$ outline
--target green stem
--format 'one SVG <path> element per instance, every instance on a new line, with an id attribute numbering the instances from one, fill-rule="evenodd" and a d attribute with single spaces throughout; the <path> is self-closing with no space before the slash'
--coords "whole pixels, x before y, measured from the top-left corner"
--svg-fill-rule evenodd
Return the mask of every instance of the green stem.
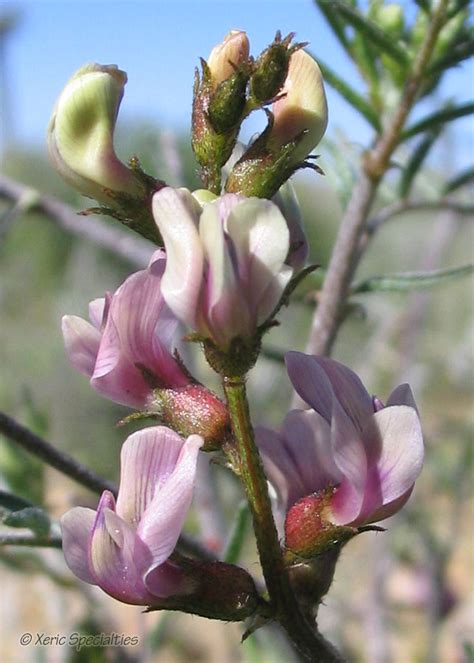
<path id="1" fill-rule="evenodd" d="M 226 395 L 235 441 L 240 463 L 240 471 L 252 515 L 258 550 L 264 577 L 276 618 L 286 631 L 303 659 L 307 661 L 322 663 L 334 663 L 342 660 L 330 644 L 326 642 L 318 632 L 314 630 L 302 615 L 290 585 L 281 550 L 278 535 L 273 518 L 265 474 L 255 441 L 249 411 L 244 378 L 224 378 L 224 390 Z"/>

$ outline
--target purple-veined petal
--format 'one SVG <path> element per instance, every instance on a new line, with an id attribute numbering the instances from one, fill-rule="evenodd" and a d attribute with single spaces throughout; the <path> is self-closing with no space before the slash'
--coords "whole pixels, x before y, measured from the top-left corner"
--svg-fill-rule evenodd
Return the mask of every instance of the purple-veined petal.
<path id="1" fill-rule="evenodd" d="M 106 298 L 97 298 L 89 303 L 88 311 L 89 313 L 89 318 L 92 324 L 96 329 L 101 330 L 103 322 L 104 315 L 106 304 Z"/>
<path id="2" fill-rule="evenodd" d="M 386 408 L 374 414 L 364 432 L 364 441 L 368 454 L 368 473 L 363 510 L 364 519 L 372 519 L 374 512 L 401 497 L 411 490 L 421 471 L 424 453 L 422 433 L 417 411 L 408 405 L 394 405 Z"/>
<path id="3" fill-rule="evenodd" d="M 92 509 L 81 507 L 75 507 L 63 515 L 61 519 L 61 527 L 63 543 L 62 545 L 66 563 L 76 576 L 87 583 L 96 584 L 96 581 L 89 567 L 89 542 L 96 514 Z"/>
<path id="4" fill-rule="evenodd" d="M 325 372 L 315 360 L 314 356 L 304 354 L 300 352 L 292 351 L 285 354 L 285 361 L 288 374 L 294 388 L 300 397 L 326 420 L 330 425 L 332 417 L 332 410 L 333 392 L 331 384 Z"/>
<path id="5" fill-rule="evenodd" d="M 399 511 L 406 503 L 410 497 L 413 491 L 414 486 L 413 486 L 402 495 L 394 500 L 389 502 L 372 513 L 364 522 L 367 523 L 378 522 L 390 517 Z"/>
<path id="6" fill-rule="evenodd" d="M 298 201 L 293 187 L 289 179 L 279 190 L 272 200 L 279 207 L 285 218 L 289 231 L 289 252 L 285 262 L 297 271 L 303 267 L 309 254 L 309 249 L 304 230 Z"/>
<path id="7" fill-rule="evenodd" d="M 273 300 L 264 297 L 269 285 L 281 271 L 289 250 L 289 232 L 285 219 L 276 205 L 270 201 L 256 198 L 249 198 L 234 207 L 228 217 L 227 222 L 227 230 L 235 249 L 237 265 L 241 287 L 245 289 L 245 296 L 253 316 L 258 324 L 264 320 L 277 304 L 282 293 L 277 289 L 272 292 Z"/>
<path id="8" fill-rule="evenodd" d="M 245 301 L 241 306 L 241 286 L 236 277 L 235 268 L 227 246 L 221 214 L 228 213 L 227 207 L 231 207 L 231 203 L 236 196 L 232 196 L 223 213 L 221 207 L 224 207 L 222 200 L 205 205 L 200 219 L 199 230 L 207 264 L 206 280 L 201 295 L 200 303 L 201 313 L 204 317 L 212 337 L 221 345 L 226 345 L 233 337 L 249 333 L 249 322 L 248 307 Z"/>
<path id="9" fill-rule="evenodd" d="M 227 223 L 230 214 L 235 207 L 246 200 L 248 199 L 240 194 L 227 193 L 222 196 L 218 197 L 215 201 L 215 205 L 218 211 L 219 217 L 225 232 L 228 232 L 228 227 Z"/>
<path id="10" fill-rule="evenodd" d="M 119 517 L 115 512 L 114 498 L 111 493 L 105 491 L 99 503 L 90 541 L 89 558 L 89 564 L 95 581 L 104 591 L 122 602 L 139 605 L 148 605 L 153 598 L 145 587 L 143 580 L 144 575 L 151 564 L 151 556 L 146 547 L 136 534 L 135 530 Z"/>
<path id="11" fill-rule="evenodd" d="M 294 410 L 289 412 L 284 421 L 281 433 L 287 441 L 287 450 L 293 457 L 295 466 L 304 486 L 304 491 L 297 499 L 306 496 L 325 488 L 329 485 L 337 485 L 341 480 L 341 474 L 334 461 L 331 443 L 331 430 L 329 425 L 317 412 L 309 410 Z"/>
<path id="12" fill-rule="evenodd" d="M 67 354 L 72 365 L 80 372 L 89 377 L 93 374 L 101 338 L 100 332 L 92 324 L 77 316 L 67 315 L 62 318 L 62 330 Z"/>
<path id="13" fill-rule="evenodd" d="M 286 265 L 283 265 L 279 273 L 275 275 L 268 285 L 267 289 L 263 294 L 258 307 L 258 312 L 257 323 L 260 324 L 268 319 L 280 301 L 284 291 L 293 275 L 293 268 Z"/>
<path id="14" fill-rule="evenodd" d="M 155 259 L 146 270 L 139 271 L 128 278 L 112 297 L 91 384 L 100 393 L 123 404 L 143 407 L 152 389 L 138 366 L 142 366 L 155 376 L 157 384 L 164 387 L 173 386 L 178 387 L 185 386 L 189 381 L 170 351 L 170 341 L 178 323 L 167 307 L 161 294 L 160 284 L 165 265 L 164 253 L 155 252 Z"/>
<path id="15" fill-rule="evenodd" d="M 147 402 L 151 389 L 136 366 L 127 357 L 121 350 L 121 343 L 119 334 L 112 319 L 109 318 L 102 340 L 94 372 L 91 379 L 91 386 L 100 394 L 109 399 L 121 404 L 142 409 Z"/>
<path id="16" fill-rule="evenodd" d="M 409 385 L 405 383 L 396 387 L 390 395 L 387 401 L 387 406 L 400 405 L 405 405 L 411 407 L 418 412 L 418 409 L 411 389 Z"/>
<path id="17" fill-rule="evenodd" d="M 183 439 L 172 430 L 162 426 L 156 426 L 137 431 L 128 437 L 122 447 L 121 456 L 121 469 L 120 486 L 116 508 L 117 514 L 130 525 L 137 528 L 141 518 L 160 486 L 164 484 L 175 468 L 179 456 L 184 444 Z"/>
<path id="18" fill-rule="evenodd" d="M 357 429 L 338 401 L 334 398 L 333 407 L 333 415 L 331 427 L 331 439 L 335 463 L 342 475 L 342 479 L 331 500 L 331 522 L 342 525 L 352 523 L 358 520 L 364 499 L 368 470 L 366 452 L 363 442 Z"/>
<path id="19" fill-rule="evenodd" d="M 347 414 L 361 432 L 374 411 L 373 408 L 372 399 L 359 378 L 354 371 L 334 360 L 326 357 L 317 356 L 313 356 L 313 360 L 318 364 L 325 373 L 332 386 L 333 391 L 335 396 Z"/>
<path id="20" fill-rule="evenodd" d="M 166 598 L 174 595 L 190 593 L 197 582 L 188 576 L 187 577 L 183 569 L 169 561 L 166 561 L 158 566 L 153 567 L 145 574 L 144 581 L 146 587 L 150 593 L 159 598 Z"/>
<path id="21" fill-rule="evenodd" d="M 162 281 L 162 289 L 163 295 L 168 305 L 178 318 L 190 326 L 194 326 L 197 306 L 203 278 L 203 252 L 197 228 L 200 210 L 200 206 L 189 191 L 165 187 L 154 195 L 152 205 L 153 215 L 164 241 L 167 255 L 167 265 Z"/>
<path id="22" fill-rule="evenodd" d="M 169 557 L 175 546 L 182 528 L 192 499 L 196 470 L 198 452 L 204 441 L 202 437 L 192 434 L 186 441 L 182 449 L 175 468 L 163 485 L 158 489 L 142 516 L 138 529 L 138 534 L 152 553 L 153 565 L 159 565 Z"/>
<path id="23" fill-rule="evenodd" d="M 262 426 L 256 426 L 255 431 L 256 440 L 261 454 L 266 476 L 277 493 L 279 506 L 285 511 L 305 493 L 305 486 L 296 466 L 294 454 L 288 453 L 288 442 L 282 434 Z"/>

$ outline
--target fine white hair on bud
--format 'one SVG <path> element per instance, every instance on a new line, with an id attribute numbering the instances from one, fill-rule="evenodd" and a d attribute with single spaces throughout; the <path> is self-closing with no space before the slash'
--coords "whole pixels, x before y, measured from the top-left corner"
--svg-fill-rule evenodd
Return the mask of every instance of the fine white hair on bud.
<path id="1" fill-rule="evenodd" d="M 127 74 L 114 65 L 103 65 L 91 63 L 83 66 L 72 76 L 59 96 L 48 127 L 48 148 L 50 157 L 56 169 L 65 180 L 82 194 L 110 205 L 111 199 L 106 190 L 134 195 L 142 194 L 142 186 L 130 169 L 117 158 L 113 142 L 115 125 L 127 78 Z"/>

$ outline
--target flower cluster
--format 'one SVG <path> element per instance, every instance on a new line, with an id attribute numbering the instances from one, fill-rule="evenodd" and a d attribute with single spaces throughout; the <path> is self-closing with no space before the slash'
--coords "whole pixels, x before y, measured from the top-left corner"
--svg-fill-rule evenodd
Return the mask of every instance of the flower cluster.
<path id="1" fill-rule="evenodd" d="M 288 263 L 291 259 L 288 225 L 278 206 L 270 201 L 233 194 L 227 194 L 200 207 L 189 191 L 166 188 L 153 196 L 153 212 L 167 249 L 167 266 L 163 276 L 162 293 L 168 305 L 179 319 L 203 337 L 212 339 L 217 346 L 226 349 L 234 338 L 253 338 L 258 327 L 268 319 L 278 304 L 293 272 Z"/>
<path id="2" fill-rule="evenodd" d="M 311 409 L 307 410 L 294 410 L 288 413 L 279 433 L 262 427 L 256 431 L 267 475 L 278 493 L 279 520 L 284 522 L 286 547 L 303 557 L 309 557 L 357 533 L 357 527 L 385 519 L 397 512 L 408 500 L 421 469 L 423 460 L 423 441 L 418 413 L 409 385 L 398 386 L 388 398 L 386 406 L 376 397 L 370 396 L 355 373 L 345 366 L 329 358 L 310 356 L 290 351 L 286 356 L 288 373 L 295 390 Z"/>
<path id="3" fill-rule="evenodd" d="M 96 512 L 88 508 L 76 507 L 62 517 L 62 528 L 66 561 L 73 572 L 85 582 L 98 585 L 110 595 L 126 603 L 152 606 L 159 599 L 192 592 L 192 583 L 179 566 L 169 561 L 181 531 L 192 497 L 198 453 L 204 439 L 194 434 L 185 441 L 167 427 L 151 427 L 133 434 L 124 443 L 121 453 L 121 479 L 117 501 L 108 490 L 103 493 Z"/>
<path id="4" fill-rule="evenodd" d="M 128 167 L 116 157 L 112 136 L 127 76 L 114 66 L 88 65 L 77 72 L 59 98 L 48 133 L 50 154 L 59 172 L 82 193 L 108 206 L 107 210 L 159 245 L 146 268 L 128 277 L 116 291 L 90 303 L 88 321 L 73 315 L 63 317 L 63 335 L 70 360 L 100 395 L 137 410 L 131 417 L 153 417 L 159 424 L 132 434 L 122 446 L 120 487 L 117 498 L 105 490 L 96 511 L 76 506 L 62 518 L 64 553 L 71 570 L 82 580 L 95 584 L 120 601 L 159 608 L 168 607 L 228 620 L 250 617 L 262 603 L 251 577 L 243 569 L 219 562 L 201 562 L 185 557 L 175 549 L 192 499 L 198 453 L 218 449 L 238 475 L 244 469 L 234 444 L 241 421 L 232 420 L 231 407 L 192 376 L 178 351 L 182 340 L 202 342 L 209 364 L 227 381 L 244 377 L 257 358 L 262 335 L 275 323 L 275 317 L 302 273 L 308 250 L 297 203 L 287 180 L 296 169 L 309 165 L 308 155 L 321 139 L 327 124 L 326 100 L 318 65 L 290 35 L 282 40 L 280 33 L 258 58 L 251 58 L 246 33 L 233 31 L 214 49 L 196 79 L 193 110 L 193 144 L 206 190 L 176 189 L 144 174 L 133 160 Z M 397 387 L 384 406 L 379 399 L 371 398 L 354 372 L 333 360 L 290 352 L 287 356 L 288 374 L 296 391 L 311 409 L 289 412 L 279 432 L 257 427 L 256 435 L 267 476 L 278 496 L 275 517 L 284 527 L 286 551 L 297 558 L 313 558 L 354 536 L 370 523 L 389 517 L 407 501 L 422 465 L 423 445 L 417 410 L 408 386 Z M 237 156 L 236 140 L 242 120 L 257 108 L 266 110 L 269 126 Z M 222 172 L 227 172 L 225 186 L 221 187 Z"/>

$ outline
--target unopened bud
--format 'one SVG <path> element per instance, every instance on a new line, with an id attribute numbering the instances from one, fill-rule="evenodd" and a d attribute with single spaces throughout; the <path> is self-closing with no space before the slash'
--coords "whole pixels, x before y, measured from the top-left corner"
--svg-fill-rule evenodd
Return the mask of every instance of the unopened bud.
<path id="1" fill-rule="evenodd" d="M 203 451 L 210 451 L 219 449 L 230 434 L 230 424 L 228 411 L 226 405 L 211 391 L 199 384 L 191 384 L 178 389 L 155 389 L 153 393 L 153 399 L 148 406 L 149 412 L 157 412 L 162 423 L 174 430 L 184 437 L 194 434 L 200 435 L 204 440 Z"/>
<path id="2" fill-rule="evenodd" d="M 381 29 L 396 37 L 398 37 L 402 35 L 404 27 L 404 14 L 403 9 L 400 5 L 393 3 L 376 7 L 376 12 L 374 19 Z"/>
<path id="3" fill-rule="evenodd" d="M 213 48 L 207 62 L 212 79 L 212 84 L 214 89 L 221 83 L 231 77 L 240 66 L 248 61 L 249 55 L 249 43 L 248 38 L 245 32 L 238 30 L 231 30 L 226 36 L 222 42 Z"/>
<path id="4" fill-rule="evenodd" d="M 225 621 L 242 621 L 254 615 L 259 606 L 259 597 L 253 579 L 245 570 L 236 566 L 220 562 L 209 562 L 187 559 L 175 555 L 179 565 L 186 575 L 189 583 L 193 588 L 190 593 L 181 596 L 177 595 L 161 600 L 158 604 L 150 606 L 148 611 L 159 609 L 170 609 L 198 615 L 212 619 L 217 619 Z"/>
<path id="5" fill-rule="evenodd" d="M 311 56 L 300 49 L 292 54 L 284 86 L 278 98 L 273 104 L 272 113 L 267 112 L 269 120 L 267 128 L 248 149 L 235 165 L 228 178 L 225 187 L 228 192 L 265 198 L 272 198 L 293 173 L 300 168 L 309 167 L 322 172 L 316 165 L 306 160 L 310 152 L 318 143 L 324 134 L 327 124 L 327 106 L 321 73 L 317 64 Z"/>
<path id="6" fill-rule="evenodd" d="M 217 199 L 217 196 L 210 191 L 206 189 L 197 189 L 192 192 L 192 195 L 199 204 L 201 206 L 207 203 L 212 202 Z"/>
<path id="7" fill-rule="evenodd" d="M 132 157 L 129 168 L 119 160 L 114 150 L 114 129 L 127 77 L 116 65 L 101 65 L 93 63 L 84 66 L 70 79 L 57 101 L 48 129 L 48 148 L 50 157 L 56 169 L 63 178 L 79 192 L 98 201 L 103 206 L 86 210 L 83 214 L 94 213 L 109 214 L 156 244 L 163 245 L 151 212 L 151 196 L 165 184 L 141 170 L 137 157 Z"/>
<path id="8" fill-rule="evenodd" d="M 192 146 L 197 160 L 202 168 L 205 183 L 212 188 L 215 194 L 220 194 L 220 171 L 231 155 L 236 142 L 238 132 L 245 113 L 246 99 L 246 90 L 249 74 L 249 65 L 248 60 L 249 46 L 246 34 L 240 31 L 233 31 L 226 36 L 223 42 L 214 48 L 207 62 L 201 58 L 202 73 L 196 72 L 193 99 L 192 130 Z"/>
<path id="9" fill-rule="evenodd" d="M 252 100 L 256 103 L 262 104 L 271 100 L 279 93 L 287 76 L 290 59 L 292 55 L 297 49 L 301 48 L 302 44 L 290 45 L 295 33 L 290 33 L 285 39 L 281 40 L 281 33 L 278 31 L 274 40 L 267 49 L 265 49 L 255 62 L 254 69 L 250 81 L 250 91 Z"/>
<path id="10" fill-rule="evenodd" d="M 340 547 L 335 547 L 311 559 L 296 559 L 288 568 L 288 574 L 293 591 L 297 598 L 299 606 L 308 617 L 314 619 L 316 616 L 317 608 L 328 591 L 332 582 L 341 549 Z"/>
<path id="11" fill-rule="evenodd" d="M 273 105 L 272 110 L 274 117 L 274 122 L 269 137 L 269 146 L 272 151 L 276 150 L 296 139 L 297 145 L 291 156 L 294 163 L 304 160 L 313 149 L 320 141 L 325 132 L 328 120 L 327 105 L 322 76 L 318 64 L 309 54 L 302 50 L 297 50 L 291 57 L 287 76 L 280 97 Z"/>
<path id="12" fill-rule="evenodd" d="M 208 111 L 209 120 L 214 130 L 219 134 L 223 134 L 232 130 L 239 125 L 242 119 L 246 103 L 246 90 L 248 79 L 248 73 L 242 69 L 235 72 L 227 79 L 220 83 L 211 98 Z"/>
<path id="13" fill-rule="evenodd" d="M 55 107 L 48 129 L 48 145 L 49 153 L 55 167 L 65 180 L 81 193 L 108 205 L 112 203 L 108 191 L 117 192 L 138 196 L 145 194 L 143 185 L 131 170 L 120 161 L 116 155 L 113 142 L 115 125 L 127 78 L 126 74 L 114 65 L 101 65 L 93 63 L 84 66 L 75 73 L 62 92 Z"/>
<path id="14" fill-rule="evenodd" d="M 340 546 L 358 533 L 357 529 L 353 527 L 334 525 L 328 518 L 328 513 L 331 498 L 334 492 L 333 487 L 303 498 L 294 504 L 287 513 L 285 524 L 285 540 L 286 548 L 292 553 L 302 558 L 311 558 L 332 548 Z"/>

